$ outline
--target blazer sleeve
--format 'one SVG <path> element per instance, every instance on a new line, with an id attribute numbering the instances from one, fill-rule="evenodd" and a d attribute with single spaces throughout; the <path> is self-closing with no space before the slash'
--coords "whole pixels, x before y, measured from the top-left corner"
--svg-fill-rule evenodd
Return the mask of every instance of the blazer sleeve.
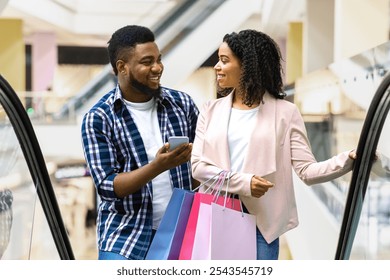
<path id="1" fill-rule="evenodd" d="M 301 180 L 308 185 L 311 185 L 321 183 L 335 179 L 351 171 L 353 166 L 353 160 L 349 158 L 350 151 L 343 152 L 324 161 L 317 162 L 311 150 L 311 149 L 303 119 L 297 108 L 293 113 L 290 125 L 290 138 L 291 160 L 294 170 Z"/>

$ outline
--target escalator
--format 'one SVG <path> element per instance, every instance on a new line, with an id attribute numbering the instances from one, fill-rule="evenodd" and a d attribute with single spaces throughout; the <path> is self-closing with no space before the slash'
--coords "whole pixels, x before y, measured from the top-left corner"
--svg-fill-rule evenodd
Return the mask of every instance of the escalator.
<path id="1" fill-rule="evenodd" d="M 305 121 L 313 152 L 317 160 L 325 160 L 340 152 L 356 148 L 358 156 L 353 171 L 341 177 L 326 183 L 315 185 L 309 188 L 297 178 L 294 179 L 300 222 L 300 226 L 287 234 L 288 243 L 294 259 L 301 260 L 313 259 L 360 260 L 371 260 L 390 259 L 390 149 L 388 144 L 390 140 L 390 121 L 388 115 L 390 104 L 390 76 L 390 68 L 388 56 L 390 45 L 390 41 L 352 57 L 333 63 L 326 68 L 309 73 L 296 81 L 293 87 L 294 102 L 298 105 Z"/>
<path id="2" fill-rule="evenodd" d="M 0 259 L 17 260 L 52 259 L 71 260 L 75 259 L 60 211 L 54 190 L 50 180 L 49 173 L 33 128 L 29 118 L 23 105 L 15 92 L 5 79 L 0 75 L 0 135 L 1 139 L 0 146 Z"/>
<path id="3" fill-rule="evenodd" d="M 364 259 L 390 259 L 389 227 L 390 211 L 390 151 L 389 146 L 390 118 L 388 114 L 390 107 L 390 74 L 387 74 L 379 86 L 368 110 L 357 148 L 357 153 L 358 157 L 355 163 L 346 203 L 344 215 L 337 249 L 335 259 L 350 259 L 352 252 L 353 258 Z M 357 234 L 358 239 L 354 240 Z"/>

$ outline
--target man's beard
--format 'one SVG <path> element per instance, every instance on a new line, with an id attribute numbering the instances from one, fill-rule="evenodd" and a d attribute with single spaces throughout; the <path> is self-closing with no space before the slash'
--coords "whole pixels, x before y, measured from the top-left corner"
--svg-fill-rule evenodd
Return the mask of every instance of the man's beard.
<path id="1" fill-rule="evenodd" d="M 160 86 L 156 89 L 151 88 L 138 81 L 135 79 L 133 79 L 131 83 L 131 87 L 141 93 L 143 93 L 151 97 L 156 97 L 156 98 L 160 97 L 161 93 L 161 86 Z"/>

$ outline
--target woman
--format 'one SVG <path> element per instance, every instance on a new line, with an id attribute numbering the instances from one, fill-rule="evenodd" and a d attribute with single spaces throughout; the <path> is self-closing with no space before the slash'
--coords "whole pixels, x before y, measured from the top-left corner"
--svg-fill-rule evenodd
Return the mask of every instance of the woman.
<path id="1" fill-rule="evenodd" d="M 238 195 L 248 212 L 256 216 L 257 230 L 257 259 L 278 260 L 279 248 L 279 237 L 287 231 L 295 228 L 298 224 L 296 204 L 293 187 L 292 168 L 307 185 L 329 181 L 345 174 L 351 170 L 356 156 L 354 150 L 345 152 L 321 162 L 317 162 L 312 153 L 302 117 L 294 103 L 283 100 L 285 95 L 282 91 L 282 79 L 281 56 L 278 46 L 267 34 L 253 30 L 245 30 L 225 35 L 218 51 L 219 60 L 215 67 L 219 92 L 224 97 L 208 102 L 204 105 L 198 120 L 191 161 L 194 178 L 202 183 L 222 170 L 232 171 L 229 188 L 229 192 Z"/>

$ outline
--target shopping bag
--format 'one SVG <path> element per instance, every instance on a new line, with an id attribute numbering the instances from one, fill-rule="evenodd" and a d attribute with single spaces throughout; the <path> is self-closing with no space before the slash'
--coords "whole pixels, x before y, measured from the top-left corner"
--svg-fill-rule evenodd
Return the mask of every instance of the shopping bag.
<path id="1" fill-rule="evenodd" d="M 211 195 L 212 192 L 208 194 L 204 193 L 195 193 L 194 199 L 190 213 L 182 243 L 181 250 L 179 256 L 179 260 L 190 260 L 191 258 L 193 244 L 198 216 L 199 208 L 201 202 L 201 198 L 203 198 L 203 201 L 210 204 L 216 197 L 216 195 Z M 216 185 L 218 189 L 221 185 L 221 183 L 225 179 L 226 173 L 225 171 L 221 171 L 205 182 L 204 182 L 193 191 L 195 191 L 201 187 L 205 185 L 210 181 L 214 180 L 209 186 L 208 190 L 213 190 L 212 186 Z"/>
<path id="2" fill-rule="evenodd" d="M 174 188 L 171 198 L 168 204 L 159 226 L 153 239 L 145 259 L 150 260 L 177 260 L 179 256 L 181 245 L 193 200 L 194 194 L 192 191 L 176 188 Z"/>
<path id="3" fill-rule="evenodd" d="M 235 198 L 231 198 L 227 193 L 223 196 L 220 195 L 220 192 L 225 180 L 228 179 L 228 183 L 229 181 L 230 173 L 226 171 L 222 171 L 202 184 L 203 185 L 207 184 L 209 181 L 214 179 L 206 191 L 206 193 L 195 193 L 194 199 L 191 210 L 186 229 L 184 236 L 182 245 L 179 257 L 180 260 L 190 260 L 192 256 L 195 234 L 197 230 L 197 226 L 199 210 L 202 203 L 209 204 L 209 205 L 213 202 L 217 203 L 221 205 L 226 205 L 226 207 L 239 210 L 241 206 L 240 200 Z M 209 193 L 208 190 L 213 190 Z"/>
<path id="4" fill-rule="evenodd" d="M 209 204 L 205 203 L 200 203 L 197 221 L 198 225 L 196 226 L 191 257 L 193 259 L 207 259 L 218 260 L 227 259 L 236 260 L 241 259 L 245 260 L 256 259 L 257 252 L 256 231 L 256 220 L 255 216 L 244 212 L 240 200 L 236 199 L 235 203 L 236 207 L 228 207 L 228 191 L 230 179 L 230 172 L 226 176 L 227 180 L 226 189 L 226 195 L 220 198 L 220 203 L 216 201 Z"/>
<path id="5" fill-rule="evenodd" d="M 210 236 L 211 228 L 210 230 L 211 222 L 211 204 L 204 203 L 200 203 L 197 222 L 196 232 L 194 235 L 193 245 L 192 247 L 190 259 L 195 260 L 209 260 L 211 256 L 210 253 Z"/>
<path id="6" fill-rule="evenodd" d="M 200 208 L 201 204 L 211 205 L 212 201 L 223 206 L 224 204 L 225 197 L 212 194 L 208 193 L 195 193 L 192 205 L 187 224 L 184 235 L 179 257 L 180 260 L 188 260 L 192 259 L 192 252 L 194 244 L 195 234 L 197 230 L 197 226 L 198 222 Z M 229 197 L 226 202 L 226 207 L 235 209 L 240 210 L 241 208 L 239 199 Z"/>
<path id="7" fill-rule="evenodd" d="M 257 253 L 256 230 L 256 220 L 254 215 L 248 214 L 240 210 L 231 209 L 216 203 L 209 204 L 201 203 L 199 210 L 198 224 L 196 229 L 196 233 L 194 237 L 193 248 L 191 258 L 193 260 L 255 260 Z"/>
<path id="8" fill-rule="evenodd" d="M 210 251 L 210 259 L 215 260 L 256 260 L 257 253 L 256 230 L 256 219 L 254 215 L 245 213 L 241 210 L 237 211 L 215 203 L 212 203 L 210 207 L 210 239 L 209 243 Z"/>

